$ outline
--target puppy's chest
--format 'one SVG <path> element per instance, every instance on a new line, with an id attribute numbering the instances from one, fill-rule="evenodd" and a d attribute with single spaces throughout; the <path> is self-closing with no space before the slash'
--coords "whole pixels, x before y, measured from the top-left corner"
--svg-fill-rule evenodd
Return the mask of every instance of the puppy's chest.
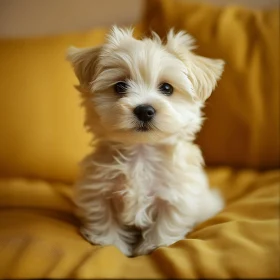
<path id="1" fill-rule="evenodd" d="M 156 199 L 159 187 L 162 185 L 162 176 L 163 168 L 162 159 L 159 152 L 155 148 L 148 146 L 142 146 L 138 145 L 127 151 L 121 151 L 122 155 L 116 160 L 120 160 L 121 170 L 121 179 L 116 187 L 116 192 L 115 203 L 121 204 L 120 218 L 126 225 L 134 225 L 142 227 L 148 222 L 143 220 L 143 217 L 147 217 L 147 212 L 151 213 L 155 213 L 156 205 Z M 151 219 L 154 217 L 148 217 Z"/>
<path id="2" fill-rule="evenodd" d="M 162 171 L 163 167 L 161 163 L 162 160 L 160 156 L 158 151 L 154 148 L 149 146 L 140 145 L 134 147 L 130 150 L 123 153 L 124 157 L 121 159 L 123 166 L 122 170 L 124 181 L 124 186 L 127 191 L 136 193 L 139 195 L 153 195 L 156 191 L 160 178 L 159 175 Z"/>

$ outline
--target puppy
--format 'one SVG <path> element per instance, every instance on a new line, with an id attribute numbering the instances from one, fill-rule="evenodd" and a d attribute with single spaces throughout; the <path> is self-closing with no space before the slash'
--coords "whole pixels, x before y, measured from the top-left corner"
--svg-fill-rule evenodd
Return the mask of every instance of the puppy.
<path id="1" fill-rule="evenodd" d="M 133 30 L 113 27 L 104 45 L 98 47 L 81 49 L 70 47 L 67 56 L 73 67 L 80 84 L 77 88 L 81 92 L 86 114 L 85 126 L 94 136 L 94 151 L 84 159 L 81 165 L 81 176 L 75 187 L 74 201 L 77 207 L 77 214 L 82 223 L 81 233 L 91 243 L 103 245 L 116 245 L 127 257 L 146 254 L 161 246 L 168 246 L 179 240 L 184 239 L 186 235 L 197 224 L 213 216 L 223 208 L 223 201 L 218 192 L 209 189 L 207 178 L 203 169 L 203 160 L 199 147 L 193 144 L 196 133 L 200 130 L 203 119 L 201 110 L 205 101 L 210 95 L 223 71 L 223 61 L 201 57 L 193 53 L 195 39 L 183 32 L 176 33 L 172 30 L 168 33 L 166 42 L 162 42 L 158 35 L 153 32 L 152 37 L 139 40 L 133 38 Z"/>

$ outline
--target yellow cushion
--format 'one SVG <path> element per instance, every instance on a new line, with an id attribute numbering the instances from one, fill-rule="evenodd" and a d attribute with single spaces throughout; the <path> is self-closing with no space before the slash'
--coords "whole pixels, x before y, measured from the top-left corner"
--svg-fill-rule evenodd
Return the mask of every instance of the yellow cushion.
<path id="1" fill-rule="evenodd" d="M 279 135 L 280 131 L 279 118 L 279 27 L 279 9 L 265 11 L 257 10 L 251 10 L 236 6 L 220 7 L 210 5 L 193 3 L 189 1 L 175 0 L 146 0 L 145 25 L 146 29 L 151 28 L 163 36 L 170 27 L 175 27 L 176 30 L 185 30 L 196 38 L 198 47 L 197 52 L 202 55 L 215 58 L 223 58 L 226 62 L 225 71 L 217 88 L 207 102 L 205 111 L 207 119 L 198 141 L 202 148 L 208 164 L 229 164 L 241 167 L 253 167 L 266 168 L 279 166 L 280 154 Z"/>
<path id="2" fill-rule="evenodd" d="M 82 47 L 102 44 L 107 30 L 104 28 L 78 34 L 73 34 L 43 38 L 4 40 L 0 41 L 0 124 L 0 175 L 10 176 L 15 175 L 21 175 L 67 181 L 71 181 L 76 177 L 78 161 L 87 153 L 90 136 L 86 134 L 83 125 L 83 111 L 80 105 L 79 93 L 73 88 L 77 82 L 70 65 L 65 59 L 66 49 L 71 45 Z"/>
<path id="3" fill-rule="evenodd" d="M 71 182 L 76 178 L 78 171 L 78 163 L 90 150 L 89 144 L 92 136 L 87 134 L 83 126 L 84 118 L 84 112 L 80 106 L 81 102 L 78 91 L 73 87 L 79 83 L 71 67 L 70 63 L 65 60 L 67 48 L 71 45 L 79 47 L 97 46 L 104 43 L 108 28 L 101 28 L 86 32 L 42 38 L 10 39 L 0 40 L 0 134 L 0 176 L 24 176 Z M 140 33 L 141 26 L 137 24 L 135 32 L 136 36 Z"/>
<path id="4" fill-rule="evenodd" d="M 280 171 L 275 171 L 260 173 L 251 170 L 237 171 L 227 168 L 211 169 L 208 174 L 212 185 L 220 186 L 227 201 L 227 207 L 215 217 L 199 225 L 188 235 L 188 239 L 182 240 L 167 248 L 159 248 L 150 255 L 133 258 L 127 258 L 114 246 L 102 247 L 88 244 L 78 233 L 78 221 L 72 216 L 71 190 L 67 184 L 49 183 L 39 180 L 12 179 L 0 180 L 0 279 L 17 278 L 92 278 L 116 278 L 120 279 L 129 278 L 183 278 L 187 279 L 202 278 L 216 279 L 221 278 L 279 278 L 279 189 Z"/>

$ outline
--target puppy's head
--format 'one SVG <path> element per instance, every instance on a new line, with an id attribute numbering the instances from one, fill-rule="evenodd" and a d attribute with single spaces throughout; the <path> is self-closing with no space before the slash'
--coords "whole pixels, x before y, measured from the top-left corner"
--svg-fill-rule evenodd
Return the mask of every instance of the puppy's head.
<path id="1" fill-rule="evenodd" d="M 94 48 L 79 49 L 72 47 L 68 50 L 68 59 L 72 64 L 80 84 L 77 88 L 82 92 L 87 113 L 86 120 L 86 125 L 97 137 L 110 140 L 133 143 L 154 143 L 182 133 L 191 139 L 200 128 L 202 120 L 201 115 L 201 109 L 205 101 L 210 95 L 223 71 L 223 61 L 206 58 L 196 55 L 192 52 L 194 39 L 183 32 L 175 34 L 172 29 L 168 34 L 165 44 L 154 32 L 153 37 L 140 40 L 133 38 L 132 30 L 113 27 L 104 45 Z"/>

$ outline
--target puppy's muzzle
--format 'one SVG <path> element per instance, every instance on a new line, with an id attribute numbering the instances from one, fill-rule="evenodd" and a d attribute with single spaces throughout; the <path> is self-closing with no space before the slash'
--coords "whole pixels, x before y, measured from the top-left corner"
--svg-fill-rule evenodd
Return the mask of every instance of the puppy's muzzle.
<path id="1" fill-rule="evenodd" d="M 155 115 L 156 112 L 154 108 L 150 105 L 139 105 L 134 109 L 134 113 L 140 121 L 147 122 L 152 120 Z"/>

